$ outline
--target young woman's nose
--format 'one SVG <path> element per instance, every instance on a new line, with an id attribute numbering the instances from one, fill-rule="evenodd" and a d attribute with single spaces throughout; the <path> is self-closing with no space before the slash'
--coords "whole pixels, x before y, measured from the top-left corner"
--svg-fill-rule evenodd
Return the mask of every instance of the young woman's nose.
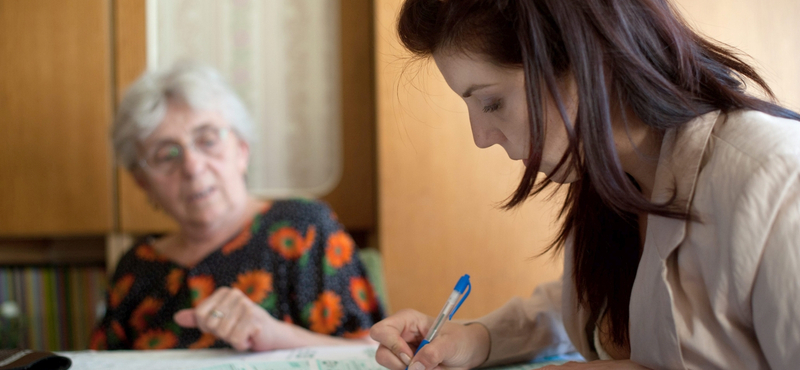
<path id="1" fill-rule="evenodd" d="M 470 117 L 470 122 L 474 141 L 476 146 L 482 149 L 488 148 L 501 142 L 502 134 L 499 130 L 484 120 L 476 119 L 474 117 Z"/>

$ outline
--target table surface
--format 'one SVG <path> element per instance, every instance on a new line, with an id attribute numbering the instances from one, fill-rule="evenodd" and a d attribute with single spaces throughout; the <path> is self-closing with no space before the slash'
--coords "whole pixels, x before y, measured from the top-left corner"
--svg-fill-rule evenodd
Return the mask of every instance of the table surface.
<path id="1" fill-rule="evenodd" d="M 375 362 L 376 347 L 371 345 L 353 345 L 355 346 L 313 347 L 255 353 L 251 352 L 239 352 L 229 349 L 181 350 L 158 350 L 142 351 L 138 350 L 108 351 L 86 351 L 58 352 L 58 354 L 70 358 L 73 364 L 70 369 L 81 370 L 93 370 L 97 369 L 120 370 L 140 369 L 151 370 L 361 370 L 381 370 L 385 369 Z M 535 369 L 546 365 L 563 363 L 567 359 L 555 359 L 555 361 L 541 362 L 503 367 L 496 369 L 511 370 L 520 370 Z"/>

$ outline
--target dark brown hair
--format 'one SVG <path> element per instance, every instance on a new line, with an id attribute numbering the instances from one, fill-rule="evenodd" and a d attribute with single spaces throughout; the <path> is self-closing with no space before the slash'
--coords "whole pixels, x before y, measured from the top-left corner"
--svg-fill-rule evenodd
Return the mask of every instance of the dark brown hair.
<path id="1" fill-rule="evenodd" d="M 731 49 L 702 37 L 690 29 L 666 0 L 406 0 L 399 15 L 398 30 L 403 45 L 416 55 L 426 57 L 442 49 L 482 54 L 498 65 L 522 68 L 524 72 L 530 127 L 529 162 L 518 188 L 504 206 L 512 209 L 553 182 L 550 176 L 536 185 L 544 144 L 544 97 L 538 92 L 546 90 L 557 103 L 570 140 L 569 149 L 553 172 L 564 166 L 580 175 L 580 180 L 570 184 L 561 214 L 564 221 L 560 234 L 547 251 L 561 249 L 569 236 L 574 238 L 573 268 L 579 303 L 591 314 L 586 330 L 592 330 L 603 308 L 609 320 L 612 340 L 619 345 L 628 345 L 630 296 L 640 257 L 640 240 L 637 219 L 639 213 L 649 213 L 667 217 L 687 219 L 691 216 L 669 204 L 653 204 L 641 194 L 635 181 L 624 173 L 616 152 L 612 135 L 612 107 L 625 107 L 647 125 L 661 132 L 678 127 L 698 116 L 716 110 L 728 112 L 740 109 L 751 109 L 786 118 L 800 119 L 798 114 L 745 93 L 745 81 L 752 81 L 774 100 L 771 90 L 758 74 Z M 567 115 L 557 88 L 558 81 L 567 74 L 575 78 L 579 105 L 576 119 L 572 123 Z"/>

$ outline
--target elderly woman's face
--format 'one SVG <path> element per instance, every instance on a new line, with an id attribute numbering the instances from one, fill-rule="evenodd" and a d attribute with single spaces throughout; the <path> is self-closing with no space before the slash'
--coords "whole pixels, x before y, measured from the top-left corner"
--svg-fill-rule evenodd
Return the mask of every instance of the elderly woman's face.
<path id="1" fill-rule="evenodd" d="M 217 111 L 195 111 L 183 104 L 170 104 L 163 121 L 139 146 L 141 168 L 135 172 L 138 182 L 161 207 L 181 224 L 186 225 L 206 226 L 220 221 L 234 210 L 245 205 L 248 198 L 244 177 L 248 166 L 249 146 L 233 133 L 227 121 Z"/>

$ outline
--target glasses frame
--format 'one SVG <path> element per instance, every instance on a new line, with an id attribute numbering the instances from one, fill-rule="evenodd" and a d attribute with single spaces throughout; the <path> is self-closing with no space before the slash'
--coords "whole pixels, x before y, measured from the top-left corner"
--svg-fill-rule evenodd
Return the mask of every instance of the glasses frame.
<path id="1" fill-rule="evenodd" d="M 148 173 L 158 175 L 168 175 L 174 172 L 177 168 L 177 167 L 164 171 L 157 170 L 148 164 L 146 158 L 140 156 L 137 162 L 137 165 Z M 192 150 L 206 158 L 210 158 L 210 156 L 202 150 L 197 148 L 194 139 L 188 141 L 188 146 L 181 143 L 175 143 L 181 147 L 181 153 L 180 164 L 185 160 L 185 154 L 188 150 Z M 225 139 L 227 139 L 232 129 L 229 127 L 219 127 L 219 144 L 222 144 Z"/>

